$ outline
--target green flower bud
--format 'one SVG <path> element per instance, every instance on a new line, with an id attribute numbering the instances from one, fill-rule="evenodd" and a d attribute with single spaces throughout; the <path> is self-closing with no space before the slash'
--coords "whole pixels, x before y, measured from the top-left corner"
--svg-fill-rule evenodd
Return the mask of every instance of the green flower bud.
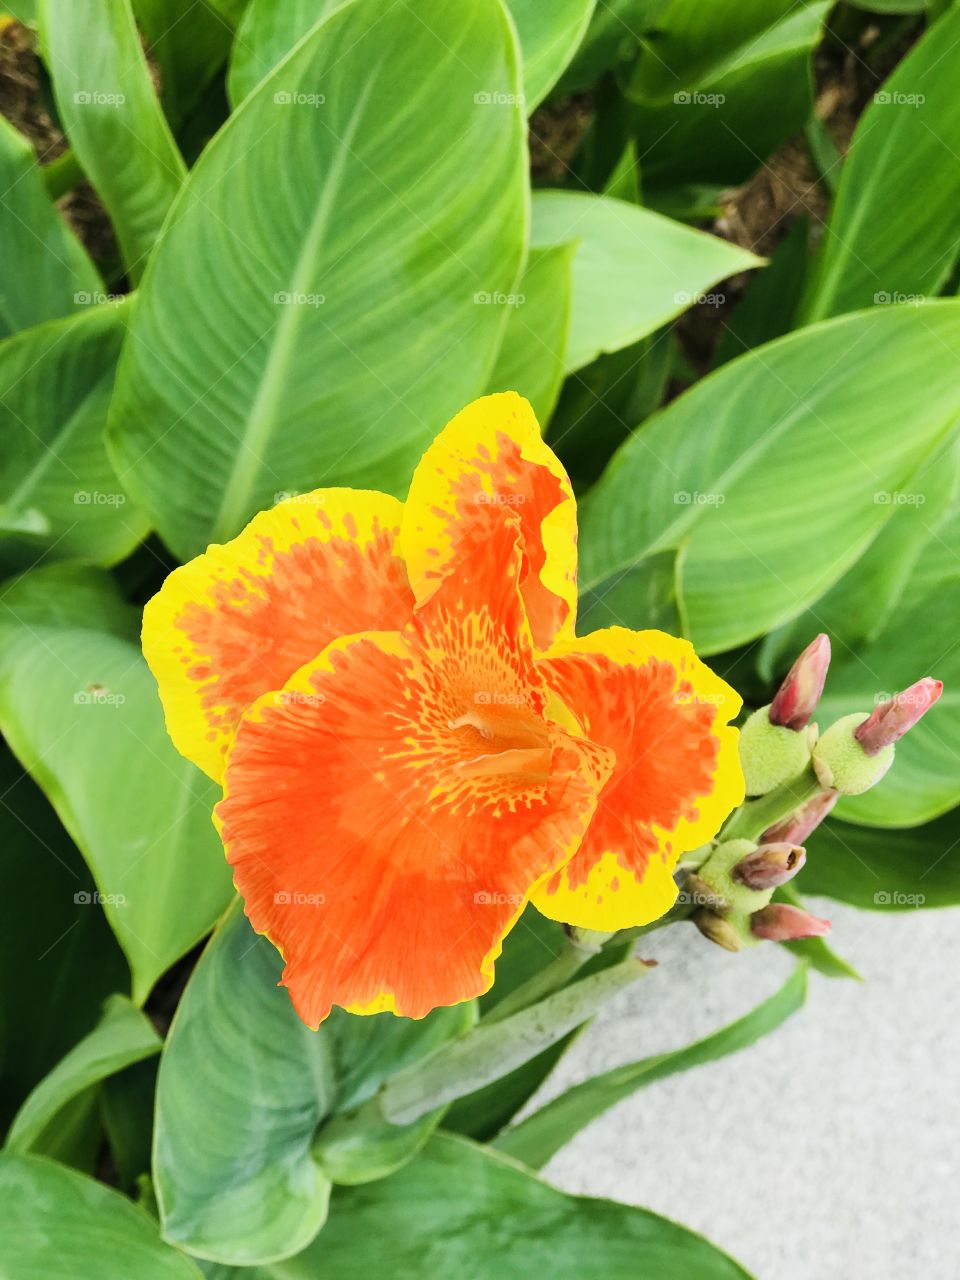
<path id="1" fill-rule="evenodd" d="M 818 779 L 824 787 L 848 795 L 863 794 L 881 780 L 893 763 L 895 750 L 892 744 L 883 747 L 872 755 L 868 755 L 855 735 L 855 730 L 870 718 L 866 713 L 855 713 L 837 720 L 820 738 L 813 750 L 813 763 Z"/>
<path id="2" fill-rule="evenodd" d="M 740 730 L 739 748 L 747 796 L 764 795 L 801 774 L 809 762 L 812 733 L 808 730 L 799 731 L 770 722 L 768 706 L 753 712 Z"/>

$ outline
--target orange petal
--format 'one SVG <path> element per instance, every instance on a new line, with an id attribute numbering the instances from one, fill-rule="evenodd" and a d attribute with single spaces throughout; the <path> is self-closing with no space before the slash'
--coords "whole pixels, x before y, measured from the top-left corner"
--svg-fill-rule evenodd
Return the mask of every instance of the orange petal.
<path id="1" fill-rule="evenodd" d="M 533 887 L 575 852 L 613 762 L 608 753 L 570 735 L 544 714 L 550 697 L 535 666 L 517 589 L 520 552 L 507 521 L 498 535 L 444 584 L 403 633 L 367 633 L 336 641 L 292 678 L 281 693 L 264 696 L 245 715 L 229 754 L 225 798 L 217 807 L 218 823 L 250 920 L 280 948 L 286 962 L 283 980 L 303 1021 L 315 1028 L 335 1004 L 363 1014 L 385 1010 L 411 1017 L 482 994 L 490 985 L 503 937 L 520 915 Z M 504 534 L 514 541 L 513 553 L 503 556 Z"/>
<path id="2" fill-rule="evenodd" d="M 405 625 L 414 603 L 396 544 L 402 508 L 395 499 L 373 492 L 323 488 L 309 494 L 292 497 L 257 515 L 240 535 L 227 544 L 210 546 L 207 552 L 172 573 L 143 612 L 143 651 L 158 683 L 169 733 L 179 751 L 218 781 L 222 778 L 226 751 L 243 711 L 265 692 L 281 688 L 289 677 L 335 638 L 366 628 L 394 629 Z"/>
<path id="3" fill-rule="evenodd" d="M 712 839 L 729 813 L 744 800 L 744 788 L 737 747 L 737 731 L 726 723 L 740 710 L 741 698 L 698 659 L 690 643 L 656 631 L 632 632 L 616 626 L 557 646 L 538 664 L 552 687 L 578 718 L 587 737 L 614 750 L 617 765 L 602 794 L 595 817 L 576 855 L 533 895 L 536 907 L 548 917 L 589 929 L 612 931 L 648 923 L 667 912 L 678 894 L 672 875 L 680 855 Z"/>
<path id="4" fill-rule="evenodd" d="M 536 646 L 544 650 L 558 635 L 572 635 L 576 616 L 576 509 L 570 482 L 559 460 L 542 439 L 540 429 L 529 402 L 510 391 L 482 397 L 461 412 L 441 431 L 415 470 L 404 512 L 400 542 L 418 604 L 429 598 L 441 580 L 461 558 L 486 541 L 492 527 L 511 514 L 520 522 L 522 555 L 521 592 Z"/>

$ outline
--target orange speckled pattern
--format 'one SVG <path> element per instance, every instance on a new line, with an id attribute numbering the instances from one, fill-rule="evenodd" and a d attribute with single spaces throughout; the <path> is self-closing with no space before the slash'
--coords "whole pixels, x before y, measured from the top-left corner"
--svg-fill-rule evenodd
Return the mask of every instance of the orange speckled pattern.
<path id="1" fill-rule="evenodd" d="M 485 542 L 493 528 L 509 518 L 519 523 L 522 562 L 520 588 L 536 647 L 543 650 L 559 635 L 572 634 L 576 608 L 576 538 L 575 505 L 570 483 L 560 462 L 542 440 L 538 424 L 527 402 L 511 392 L 481 398 L 455 417 L 426 452 L 415 473 L 405 509 L 401 543 L 418 602 L 428 598 L 452 567 Z"/>
<path id="2" fill-rule="evenodd" d="M 276 694 L 265 696 L 245 715 L 230 753 L 225 798 L 216 810 L 225 846 L 253 925 L 272 939 L 285 957 L 284 981 L 304 1022 L 315 1027 L 336 1003 L 362 1013 L 385 1010 L 420 1018 L 433 1007 L 471 998 L 488 989 L 503 937 L 519 916 L 532 887 L 572 855 L 594 811 L 596 799 L 613 763 L 611 754 L 573 736 L 546 716 L 548 693 L 536 668 L 518 589 L 520 558 L 515 523 L 505 522 L 444 583 L 402 633 L 366 633 L 334 643 Z"/>
<path id="3" fill-rule="evenodd" d="M 323 490 L 285 501 L 260 515 L 230 544 L 216 546 L 171 575 L 144 613 L 143 649 L 158 680 L 170 732 L 180 751 L 218 779 L 222 776 L 224 757 L 242 712 L 264 692 L 280 688 L 293 673 L 337 637 L 356 630 L 401 628 L 412 614 L 413 601 L 404 566 L 395 548 L 402 506 L 384 495 L 345 490 Z"/>
<path id="4" fill-rule="evenodd" d="M 677 895 L 672 873 L 681 854 L 709 840 L 744 795 L 734 731 L 726 725 L 739 709 L 741 699 L 698 659 L 689 643 L 658 632 L 635 633 L 612 627 L 578 641 L 565 642 L 539 663 L 547 681 L 581 722 L 585 735 L 615 751 L 617 765 L 601 796 L 596 815 L 576 856 L 537 892 L 534 902 L 549 916 L 588 928 L 609 930 L 647 923 L 669 909 Z"/>

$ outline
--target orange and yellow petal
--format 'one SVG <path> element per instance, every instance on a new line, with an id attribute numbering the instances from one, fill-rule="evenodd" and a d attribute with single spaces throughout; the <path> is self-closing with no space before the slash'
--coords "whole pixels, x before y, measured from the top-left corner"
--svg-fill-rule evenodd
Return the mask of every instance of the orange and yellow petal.
<path id="1" fill-rule="evenodd" d="M 242 714 L 263 692 L 280 689 L 289 677 L 335 638 L 364 629 L 400 629 L 412 614 L 413 598 L 397 547 L 402 504 L 377 492 L 342 489 L 323 489 L 289 498 L 259 515 L 230 543 L 217 545 L 172 573 L 143 611 L 143 651 L 158 683 L 169 734 L 180 752 L 216 780 L 222 779 L 227 749 Z"/>
<path id="2" fill-rule="evenodd" d="M 558 636 L 573 635 L 576 612 L 576 507 L 570 482 L 559 460 L 545 443 L 530 403 L 510 391 L 483 397 L 460 412 L 435 439 L 416 468 L 404 511 L 401 546 L 418 604 L 428 600 L 445 576 L 466 555 L 485 542 L 494 526 L 512 515 L 519 522 L 522 554 L 521 593 L 537 649 L 546 649 Z"/>
<path id="3" fill-rule="evenodd" d="M 681 855 L 711 840 L 730 812 L 744 800 L 744 786 L 737 748 L 737 731 L 727 723 L 740 711 L 740 696 L 698 659 L 690 643 L 656 631 L 634 632 L 614 627 L 556 646 L 539 664 L 553 690 L 575 714 L 588 738 L 611 749 L 617 758 L 614 772 L 601 795 L 595 816 L 575 856 L 533 894 L 536 907 L 548 917 L 589 929 L 609 931 L 650 923 L 668 911 L 678 895 L 672 874 Z"/>
<path id="4" fill-rule="evenodd" d="M 229 754 L 224 797 L 216 819 L 253 927 L 270 937 L 285 958 L 283 980 L 303 1021 L 315 1028 L 336 1004 L 358 1013 L 389 1011 L 413 1018 L 486 992 L 503 939 L 521 913 L 532 889 L 575 852 L 612 766 L 611 754 L 573 736 L 543 714 L 548 695 L 535 667 L 516 598 L 519 552 L 504 559 L 494 537 L 493 556 L 468 558 L 462 575 L 453 575 L 403 633 L 367 633 L 336 641 L 292 678 L 281 692 L 262 697 L 244 716 Z"/>

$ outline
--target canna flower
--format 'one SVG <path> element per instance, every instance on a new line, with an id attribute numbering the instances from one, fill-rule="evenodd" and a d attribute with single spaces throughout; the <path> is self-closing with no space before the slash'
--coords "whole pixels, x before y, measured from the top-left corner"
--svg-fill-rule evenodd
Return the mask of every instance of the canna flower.
<path id="1" fill-rule="evenodd" d="M 673 872 L 681 854 L 708 841 L 744 796 L 733 719 L 741 699 L 699 661 L 689 643 L 657 632 L 614 627 L 576 639 L 576 512 L 569 479 L 542 437 L 528 402 L 508 392 L 483 398 L 462 411 L 437 437 L 416 469 L 406 503 L 367 490 L 321 489 L 263 511 L 235 538 L 174 571 L 144 611 L 143 646 L 160 691 L 170 735 L 180 751 L 224 786 L 215 816 L 247 915 L 285 957 L 283 981 L 302 1020 L 316 1028 L 335 1003 L 357 1013 L 391 1012 L 412 1017 L 482 994 L 491 984 L 503 940 L 530 900 L 547 916 L 583 928 L 609 931 L 658 919 L 677 898 Z"/>

